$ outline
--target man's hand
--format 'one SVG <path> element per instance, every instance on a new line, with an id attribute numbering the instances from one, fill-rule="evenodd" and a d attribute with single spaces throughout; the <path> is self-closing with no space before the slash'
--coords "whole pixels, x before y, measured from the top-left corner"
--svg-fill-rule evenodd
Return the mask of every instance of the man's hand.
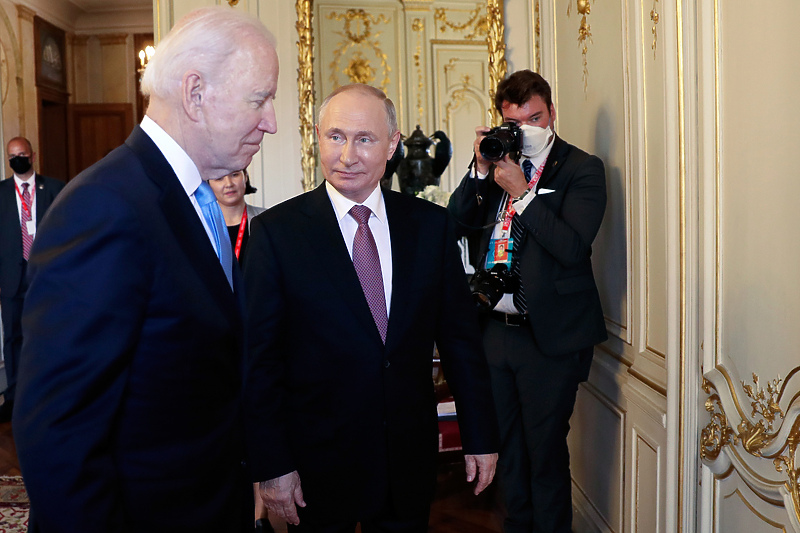
<path id="1" fill-rule="evenodd" d="M 492 454 L 476 455 L 465 455 L 467 482 L 471 482 L 475 479 L 477 471 L 478 477 L 478 481 L 474 490 L 475 495 L 480 494 L 492 481 L 495 473 L 498 456 L 497 452 Z"/>
<path id="2" fill-rule="evenodd" d="M 296 506 L 305 507 L 306 503 L 304 502 L 299 475 L 296 470 L 280 477 L 258 483 L 258 493 L 268 510 L 278 515 L 288 523 L 294 525 L 298 525 L 300 520 L 298 515 Z"/>
<path id="3" fill-rule="evenodd" d="M 476 138 L 474 141 L 473 148 L 476 159 L 476 168 L 477 172 L 483 175 L 489 174 L 488 173 L 492 163 L 483 158 L 480 152 L 479 146 L 481 141 L 485 136 L 486 133 L 490 131 L 490 127 L 480 126 L 475 128 Z"/>
<path id="4" fill-rule="evenodd" d="M 495 182 L 499 185 L 514 198 L 521 196 L 528 189 L 528 184 L 522 171 L 519 165 L 515 163 L 506 155 L 503 159 L 495 163 L 495 172 L 494 174 Z M 480 126 L 475 129 L 476 135 L 473 146 L 476 159 L 475 165 L 477 172 L 483 175 L 487 175 L 493 163 L 482 157 L 479 147 L 482 140 L 491 128 Z"/>
<path id="5" fill-rule="evenodd" d="M 507 154 L 503 159 L 495 163 L 494 180 L 499 185 L 513 198 L 521 196 L 529 188 L 523 172 L 519 165 L 511 160 Z"/>

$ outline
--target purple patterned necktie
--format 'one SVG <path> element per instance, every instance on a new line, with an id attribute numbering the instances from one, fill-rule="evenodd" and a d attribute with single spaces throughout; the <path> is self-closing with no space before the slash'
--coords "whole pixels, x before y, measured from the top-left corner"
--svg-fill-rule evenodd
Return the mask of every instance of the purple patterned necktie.
<path id="1" fill-rule="evenodd" d="M 21 198 L 22 205 L 21 222 L 22 245 L 23 257 L 27 261 L 29 258 L 30 252 L 33 240 L 33 236 L 28 232 L 28 222 L 32 220 L 32 211 L 31 200 L 28 183 L 23 183 L 23 190 Z"/>
<path id="2" fill-rule="evenodd" d="M 353 263 L 374 320 L 382 339 L 385 343 L 388 321 L 383 280 L 377 247 L 368 223 L 372 211 L 368 207 L 361 205 L 354 205 L 348 213 L 358 222 L 358 228 L 355 234 L 353 242 Z"/>

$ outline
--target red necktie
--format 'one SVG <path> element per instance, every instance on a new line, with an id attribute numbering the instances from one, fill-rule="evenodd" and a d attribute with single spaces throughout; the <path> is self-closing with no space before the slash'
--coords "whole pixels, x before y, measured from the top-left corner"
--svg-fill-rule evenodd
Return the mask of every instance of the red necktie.
<path id="1" fill-rule="evenodd" d="M 32 220 L 32 209 L 28 183 L 23 183 L 23 190 L 21 198 L 22 205 L 21 222 L 22 246 L 23 254 L 23 258 L 27 261 L 29 257 L 33 240 L 33 236 L 28 232 L 28 222 Z"/>
<path id="2" fill-rule="evenodd" d="M 361 205 L 354 205 L 348 213 L 358 222 L 358 228 L 353 239 L 353 263 L 372 315 L 384 343 L 388 326 L 388 319 L 382 273 L 376 244 L 368 223 L 372 211 L 368 207 Z"/>

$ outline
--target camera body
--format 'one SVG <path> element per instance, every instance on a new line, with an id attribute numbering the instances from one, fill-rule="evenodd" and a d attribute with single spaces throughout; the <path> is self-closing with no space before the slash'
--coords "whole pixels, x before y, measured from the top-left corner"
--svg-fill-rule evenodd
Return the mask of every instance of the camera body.
<path id="1" fill-rule="evenodd" d="M 503 263 L 498 263 L 488 270 L 481 270 L 476 272 L 473 276 L 471 282 L 473 299 L 478 307 L 480 311 L 491 311 L 500 300 L 505 293 L 513 293 L 516 288 L 516 280 L 509 270 L 507 265 Z"/>
<path id="2" fill-rule="evenodd" d="M 479 148 L 482 157 L 487 160 L 493 162 L 499 161 L 508 153 L 513 161 L 518 162 L 520 158 L 523 145 L 523 134 L 518 124 L 511 122 L 505 122 L 485 133 L 485 137 L 480 141 Z"/>

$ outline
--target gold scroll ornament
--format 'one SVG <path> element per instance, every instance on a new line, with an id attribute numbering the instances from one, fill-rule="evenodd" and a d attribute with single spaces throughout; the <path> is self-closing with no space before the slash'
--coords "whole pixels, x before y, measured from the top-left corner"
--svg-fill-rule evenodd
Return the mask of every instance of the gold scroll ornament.
<path id="1" fill-rule="evenodd" d="M 726 412 L 715 384 L 704 378 L 702 388 L 709 395 L 704 406 L 710 417 L 710 422 L 702 429 L 700 437 L 700 456 L 707 463 L 716 462 L 725 447 L 735 448 L 739 446 L 749 455 L 759 458 L 771 459 L 776 471 L 784 475 L 783 484 L 790 498 L 791 508 L 787 504 L 787 511 L 793 514 L 793 523 L 800 523 L 800 473 L 796 463 L 796 454 L 800 438 L 800 419 L 797 408 L 792 408 L 798 396 L 792 397 L 788 411 L 791 415 L 789 419 L 780 405 L 786 391 L 786 383 L 800 368 L 792 370 L 784 386 L 780 377 L 767 382 L 765 389 L 761 387 L 758 376 L 753 374 L 753 385 L 741 382 L 743 391 L 748 398 L 751 409 L 749 415 L 742 407 L 726 370 L 720 371 L 728 385 L 736 411 L 735 416 L 741 420 L 735 430 L 730 423 L 730 417 Z M 754 475 L 745 464 L 742 475 Z M 783 425 L 788 422 L 792 424 L 788 431 Z"/>

